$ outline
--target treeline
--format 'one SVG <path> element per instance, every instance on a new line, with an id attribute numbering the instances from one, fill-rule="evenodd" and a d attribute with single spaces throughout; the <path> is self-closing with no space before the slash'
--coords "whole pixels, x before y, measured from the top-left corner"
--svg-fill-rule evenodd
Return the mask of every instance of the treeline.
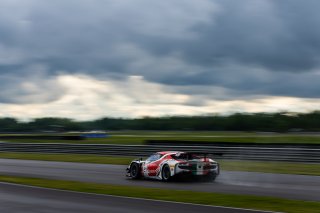
<path id="1" fill-rule="evenodd" d="M 309 113 L 261 113 L 249 114 L 239 113 L 227 116 L 218 115 L 208 116 L 195 116 L 185 117 L 181 116 L 163 117 L 149 117 L 133 119 L 115 118 L 104 118 L 92 121 L 77 121 L 65 118 L 41 118 L 35 119 L 29 122 L 20 122 L 13 118 L 0 118 L 0 132 L 52 132 L 75 131 L 104 130 L 172 130 L 195 131 L 274 131 L 278 132 L 295 131 L 320 131 L 320 111 L 316 111 Z"/>

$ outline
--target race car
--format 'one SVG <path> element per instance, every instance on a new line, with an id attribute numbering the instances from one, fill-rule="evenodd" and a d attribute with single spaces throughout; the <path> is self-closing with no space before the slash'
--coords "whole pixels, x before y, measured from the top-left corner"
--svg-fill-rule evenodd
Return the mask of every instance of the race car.
<path id="1" fill-rule="evenodd" d="M 215 161 L 209 158 L 208 157 L 209 153 L 197 152 L 189 152 L 167 151 L 161 151 L 153 154 L 145 160 L 140 159 L 132 161 L 126 170 L 127 176 L 133 179 L 145 178 L 149 178 L 167 181 L 173 177 L 180 176 L 184 176 L 203 177 L 208 179 L 212 181 L 216 178 L 220 171 L 219 164 Z"/>

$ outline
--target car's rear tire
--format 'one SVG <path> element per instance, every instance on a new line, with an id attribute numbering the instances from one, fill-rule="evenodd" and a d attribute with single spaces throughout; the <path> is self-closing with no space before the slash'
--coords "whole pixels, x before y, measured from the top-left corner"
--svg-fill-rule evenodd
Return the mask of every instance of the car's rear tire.
<path id="1" fill-rule="evenodd" d="M 217 176 L 215 173 L 208 173 L 210 174 L 206 175 L 206 180 L 209 181 L 213 181 L 211 182 L 215 181 L 215 180 Z"/>
<path id="2" fill-rule="evenodd" d="M 169 181 L 171 177 L 171 176 L 170 168 L 167 164 L 163 166 L 161 174 L 163 182 L 164 181 Z"/>
<path id="3" fill-rule="evenodd" d="M 130 167 L 130 175 L 132 179 L 139 179 L 141 177 L 140 168 L 139 164 L 137 163 L 132 163 Z"/>

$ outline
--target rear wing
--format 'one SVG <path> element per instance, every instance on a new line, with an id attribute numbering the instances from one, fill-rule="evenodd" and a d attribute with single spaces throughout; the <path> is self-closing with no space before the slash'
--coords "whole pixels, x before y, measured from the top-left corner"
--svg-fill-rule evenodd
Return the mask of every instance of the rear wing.
<path id="1" fill-rule="evenodd" d="M 200 157 L 206 159 L 208 156 L 209 158 L 215 155 L 217 155 L 221 156 L 223 154 L 221 153 L 204 152 L 194 151 L 190 151 L 192 152 L 181 152 L 176 154 L 177 157 L 181 156 L 181 157 L 186 159 L 187 160 L 191 159 L 200 158 Z"/>
<path id="2" fill-rule="evenodd" d="M 187 154 L 204 155 L 207 155 L 205 156 L 212 155 L 219 155 L 219 156 L 223 155 L 223 153 L 211 152 L 203 152 L 197 151 L 194 151 L 190 152 L 184 152 Z"/>
<path id="3" fill-rule="evenodd" d="M 206 152 L 187 152 L 186 155 L 187 155 L 187 159 L 202 158 L 206 159 L 210 153 Z"/>

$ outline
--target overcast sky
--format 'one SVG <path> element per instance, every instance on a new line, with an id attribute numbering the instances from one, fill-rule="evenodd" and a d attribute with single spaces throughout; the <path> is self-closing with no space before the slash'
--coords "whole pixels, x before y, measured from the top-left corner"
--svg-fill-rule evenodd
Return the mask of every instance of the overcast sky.
<path id="1" fill-rule="evenodd" d="M 131 117 L 173 115 L 198 115 L 216 113 L 226 114 L 236 112 L 268 112 L 285 111 L 306 112 L 320 109 L 320 0 L 172 0 L 163 1 L 141 0 L 0 0 L 0 117 L 15 117 L 21 119 L 28 119 L 38 117 L 66 117 L 85 120 L 103 117 Z"/>

